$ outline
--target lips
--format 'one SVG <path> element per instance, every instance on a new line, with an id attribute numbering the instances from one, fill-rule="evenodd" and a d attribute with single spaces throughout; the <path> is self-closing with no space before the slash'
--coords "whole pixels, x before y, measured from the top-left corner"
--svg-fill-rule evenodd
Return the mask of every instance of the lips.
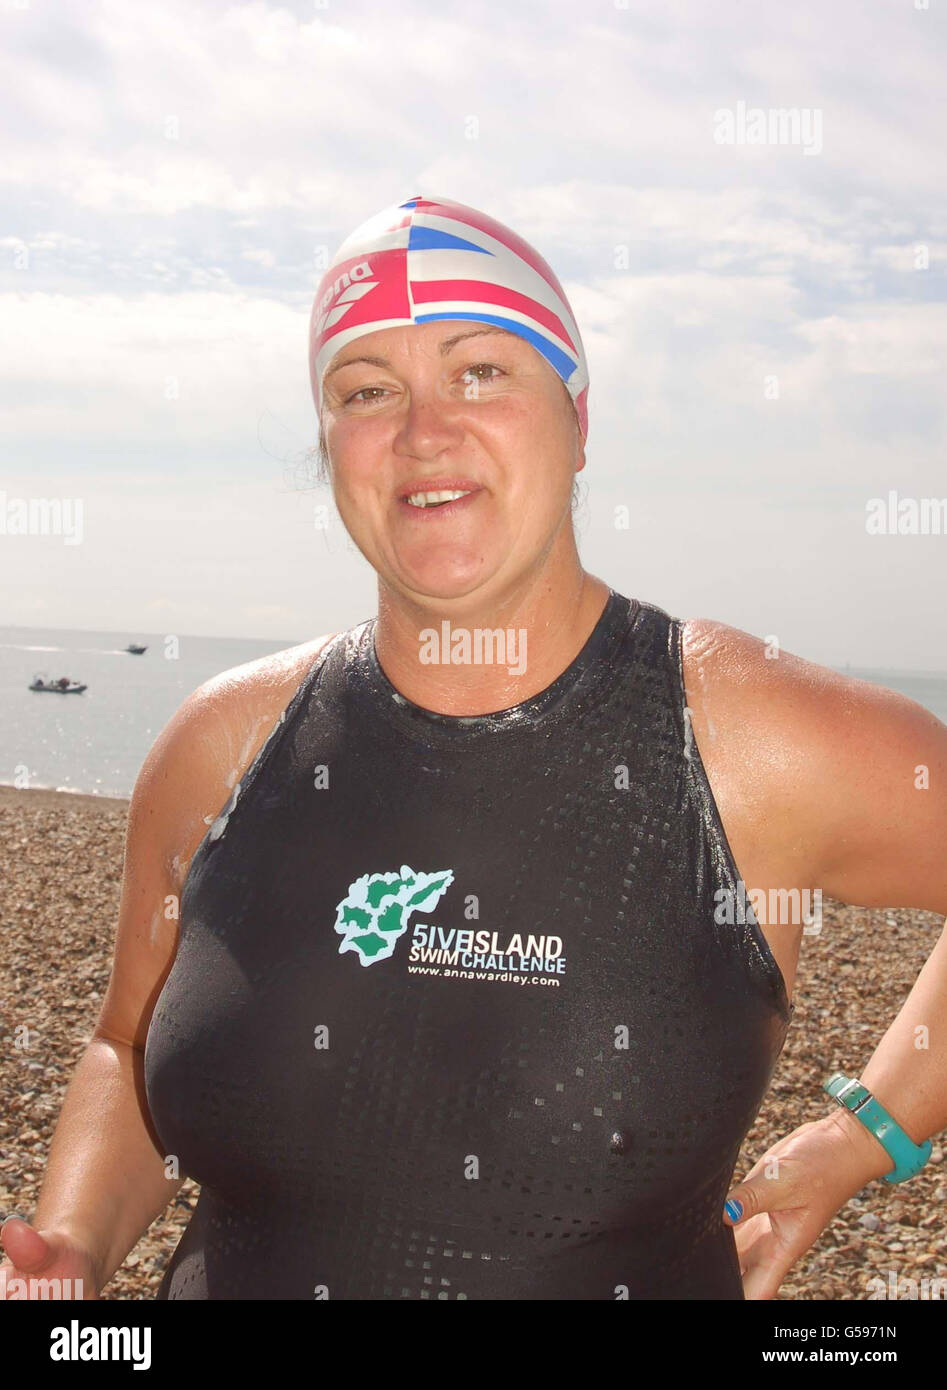
<path id="1" fill-rule="evenodd" d="M 462 490 L 452 491 L 447 490 L 443 491 L 427 491 L 410 495 L 405 500 L 412 506 L 421 508 L 439 506 L 449 502 L 460 500 L 464 495 L 469 495 L 468 490 Z"/>
<path id="2" fill-rule="evenodd" d="M 411 502 L 405 497 L 399 498 L 397 504 L 400 511 L 407 517 L 420 522 L 432 521 L 436 518 L 443 518 L 455 515 L 460 511 L 475 503 L 483 489 L 476 489 L 457 497 L 434 504 L 420 505 Z"/>
<path id="3" fill-rule="evenodd" d="M 400 510 L 417 518 L 428 518 L 434 515 L 453 514 L 471 502 L 482 489 L 479 484 L 470 479 L 456 478 L 416 479 L 400 488 L 396 500 Z"/>
<path id="4" fill-rule="evenodd" d="M 478 481 L 462 475 L 432 475 L 430 476 L 419 476 L 413 479 L 408 479 L 398 487 L 396 496 L 402 498 L 418 493 L 448 491 L 471 491 L 481 487 Z"/>

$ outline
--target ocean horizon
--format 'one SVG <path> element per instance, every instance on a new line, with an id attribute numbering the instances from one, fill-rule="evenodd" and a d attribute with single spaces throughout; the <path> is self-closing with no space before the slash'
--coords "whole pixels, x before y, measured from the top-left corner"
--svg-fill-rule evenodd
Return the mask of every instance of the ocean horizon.
<path id="1" fill-rule="evenodd" d="M 228 669 L 298 644 L 306 639 L 229 638 L 179 634 L 177 657 L 166 657 L 167 634 L 6 626 L 0 628 L 0 785 L 129 798 L 143 761 L 161 730 L 188 695 L 210 677 Z M 947 672 L 835 666 L 829 669 L 888 688 L 912 698 L 947 724 Z M 88 684 L 83 694 L 43 700 L 28 688 L 35 675 L 55 680 L 63 676 Z M 144 655 L 131 655 L 123 649 L 131 642 L 148 646 Z"/>

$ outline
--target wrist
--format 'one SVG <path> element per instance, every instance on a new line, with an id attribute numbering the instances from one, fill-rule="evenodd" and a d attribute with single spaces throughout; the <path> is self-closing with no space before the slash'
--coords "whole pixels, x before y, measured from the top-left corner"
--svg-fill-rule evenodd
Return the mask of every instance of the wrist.
<path id="1" fill-rule="evenodd" d="M 832 1111 L 818 1122 L 837 1151 L 837 1171 L 843 1176 L 853 1195 L 869 1182 L 882 1177 L 894 1169 L 894 1161 L 878 1138 L 848 1109 L 836 1104 Z"/>

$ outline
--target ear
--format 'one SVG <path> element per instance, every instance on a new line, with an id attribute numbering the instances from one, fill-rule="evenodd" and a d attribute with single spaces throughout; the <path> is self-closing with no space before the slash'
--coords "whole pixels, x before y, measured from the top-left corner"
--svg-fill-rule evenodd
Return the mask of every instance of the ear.
<path id="1" fill-rule="evenodd" d="M 578 473 L 586 466 L 586 439 L 582 433 L 576 416 L 576 432 L 577 436 L 576 453 L 576 465 L 575 472 Z"/>

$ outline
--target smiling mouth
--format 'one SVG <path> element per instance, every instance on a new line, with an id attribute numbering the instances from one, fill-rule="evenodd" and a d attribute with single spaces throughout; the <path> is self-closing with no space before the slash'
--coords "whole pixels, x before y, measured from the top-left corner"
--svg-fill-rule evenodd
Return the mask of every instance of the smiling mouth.
<path id="1" fill-rule="evenodd" d="M 409 505 L 418 508 L 438 507 L 470 495 L 472 489 L 461 489 L 457 490 L 446 490 L 418 492 L 407 495 L 402 499 Z"/>

